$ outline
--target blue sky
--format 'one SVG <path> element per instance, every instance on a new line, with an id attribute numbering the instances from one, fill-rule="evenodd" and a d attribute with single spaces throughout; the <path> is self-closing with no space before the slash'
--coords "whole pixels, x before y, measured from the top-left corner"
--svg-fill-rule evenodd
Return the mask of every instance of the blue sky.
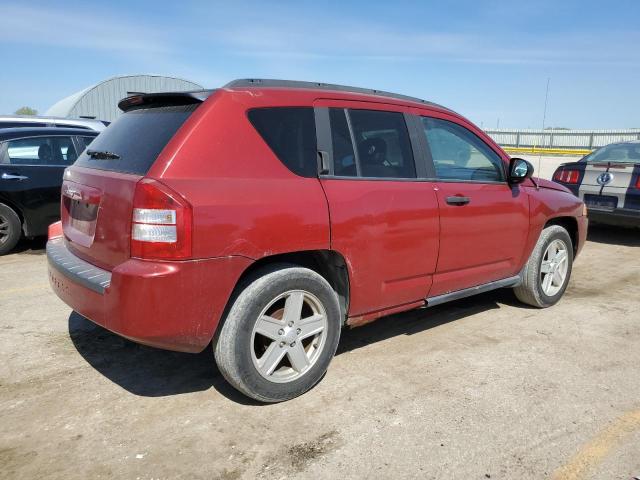
<path id="1" fill-rule="evenodd" d="M 382 89 L 433 100 L 454 109 L 485 128 L 501 127 L 534 128 L 541 127 L 546 81 L 551 78 L 547 126 L 579 128 L 617 128 L 640 127 L 640 0 L 495 1 L 473 0 L 423 1 L 332 1 L 226 2 L 182 0 L 178 2 L 139 1 L 73 1 L 41 2 L 0 0 L 0 53 L 4 63 L 0 73 L 0 113 L 9 113 L 26 104 L 42 112 L 61 98 L 108 77 L 121 74 L 154 73 L 186 78 L 213 88 L 235 78 L 254 77 L 312 80 Z"/>

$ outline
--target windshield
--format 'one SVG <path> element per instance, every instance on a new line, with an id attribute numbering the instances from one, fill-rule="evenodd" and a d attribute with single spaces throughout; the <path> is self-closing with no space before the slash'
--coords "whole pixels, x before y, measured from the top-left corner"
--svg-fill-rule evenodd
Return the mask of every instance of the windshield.
<path id="1" fill-rule="evenodd" d="M 84 151 L 74 165 L 85 167 L 142 175 L 146 174 L 162 150 L 186 120 L 199 104 L 147 108 L 134 110 L 124 113 L 99 135 L 92 143 L 90 148 Z"/>
<path id="2" fill-rule="evenodd" d="M 619 144 L 612 144 L 601 148 L 584 157 L 584 161 L 589 162 L 611 162 L 634 163 L 640 163 L 640 143 L 623 143 Z"/>

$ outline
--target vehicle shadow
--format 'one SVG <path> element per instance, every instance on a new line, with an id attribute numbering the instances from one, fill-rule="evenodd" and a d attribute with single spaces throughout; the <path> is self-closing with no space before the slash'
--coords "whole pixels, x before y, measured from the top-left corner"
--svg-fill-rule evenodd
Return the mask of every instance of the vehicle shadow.
<path id="1" fill-rule="evenodd" d="M 147 397 L 158 397 L 203 391 L 213 387 L 224 396 L 236 402 L 247 405 L 256 405 L 260 404 L 244 396 L 231 387 L 225 380 L 217 368 L 210 347 L 198 354 L 175 352 L 144 346 L 123 338 L 93 323 L 76 312 L 72 312 L 68 320 L 69 335 L 77 351 L 93 368 L 110 380 L 131 393 Z"/>
<path id="2" fill-rule="evenodd" d="M 352 351 L 365 346 L 402 335 L 413 335 L 483 312 L 500 308 L 499 304 L 516 304 L 517 300 L 510 290 L 503 289 L 485 293 L 429 308 L 422 308 L 383 317 L 371 323 L 352 329 L 347 328 L 343 330 L 339 346 L 336 355 Z"/>
<path id="3" fill-rule="evenodd" d="M 18 243 L 10 252 L 10 254 L 33 255 L 41 255 L 45 254 L 46 245 L 47 237 L 35 237 L 37 238 L 30 239 L 22 238 Z"/>
<path id="4" fill-rule="evenodd" d="M 627 228 L 621 227 L 598 224 L 590 224 L 588 229 L 587 240 L 592 242 L 610 244 L 624 246 L 640 246 L 640 229 Z"/>
<path id="5" fill-rule="evenodd" d="M 212 387 L 230 400 L 245 405 L 264 405 L 248 398 L 238 392 L 229 385 L 216 367 L 210 347 L 198 354 L 174 352 L 143 346 L 123 338 L 93 323 L 74 311 L 68 318 L 68 329 L 70 337 L 77 351 L 93 368 L 110 380 L 129 392 L 139 396 L 160 397 L 207 390 Z M 499 307 L 499 303 L 509 304 L 516 301 L 510 291 L 495 291 L 428 309 L 422 309 L 384 317 L 370 324 L 352 329 L 344 328 L 336 356 L 348 352 L 401 335 L 414 335 L 459 319 Z"/>

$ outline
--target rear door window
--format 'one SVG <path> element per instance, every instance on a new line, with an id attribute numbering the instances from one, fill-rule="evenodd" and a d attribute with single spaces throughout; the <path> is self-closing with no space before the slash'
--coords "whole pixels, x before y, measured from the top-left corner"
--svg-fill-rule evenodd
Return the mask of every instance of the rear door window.
<path id="1" fill-rule="evenodd" d="M 71 137 L 61 136 L 54 137 L 35 137 L 12 140 L 7 142 L 7 155 L 9 163 L 17 165 L 53 165 L 64 166 L 72 164 L 75 160 L 77 156 Z"/>
<path id="2" fill-rule="evenodd" d="M 380 178 L 416 178 L 416 171 L 410 139 L 403 113 L 372 110 L 363 110 L 349 109 L 347 112 L 356 149 L 358 175 L 363 177 Z"/>
<path id="3" fill-rule="evenodd" d="M 313 108 L 303 107 L 275 107 L 253 109 L 248 112 L 248 118 L 253 126 L 281 162 L 293 172 L 304 177 L 317 177 L 317 143 L 315 125 L 315 118 Z"/>
<path id="4" fill-rule="evenodd" d="M 199 104 L 184 105 L 137 109 L 124 113 L 97 137 L 93 141 L 90 148 L 85 150 L 78 159 L 75 165 L 92 168 L 141 175 L 145 175 L 149 170 L 162 150 Z M 86 153 L 91 150 L 99 152 L 110 152 L 120 157 L 112 159 L 93 158 Z"/>
<path id="5" fill-rule="evenodd" d="M 330 108 L 329 113 L 331 129 L 332 144 L 334 164 L 334 175 L 339 176 L 358 176 L 357 168 L 351 135 L 347 121 L 345 110 L 334 108 Z"/>

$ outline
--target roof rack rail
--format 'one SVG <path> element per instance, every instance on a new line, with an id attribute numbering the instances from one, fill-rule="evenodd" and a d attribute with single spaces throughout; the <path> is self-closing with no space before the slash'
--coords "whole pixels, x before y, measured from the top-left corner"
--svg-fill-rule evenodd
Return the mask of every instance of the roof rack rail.
<path id="1" fill-rule="evenodd" d="M 317 82 L 297 81 L 291 80 L 265 79 L 237 79 L 226 84 L 223 88 L 234 88 L 259 87 L 311 89 L 356 93 L 386 97 L 401 100 L 414 102 L 436 107 L 451 111 L 450 109 L 439 104 L 414 97 L 379 90 Z"/>

